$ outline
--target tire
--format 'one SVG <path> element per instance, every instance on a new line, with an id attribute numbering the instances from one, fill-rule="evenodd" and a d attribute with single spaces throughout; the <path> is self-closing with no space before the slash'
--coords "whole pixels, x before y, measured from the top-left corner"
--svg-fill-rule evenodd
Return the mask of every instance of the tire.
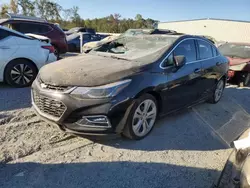
<path id="1" fill-rule="evenodd" d="M 223 78 L 219 80 L 216 85 L 215 90 L 214 88 L 213 93 L 211 97 L 208 101 L 209 103 L 214 104 L 218 103 L 220 100 L 222 96 L 225 86 L 225 79 Z"/>
<path id="2" fill-rule="evenodd" d="M 228 161 L 227 162 L 224 167 L 223 171 L 221 173 L 221 177 L 220 175 L 219 181 L 217 187 L 220 188 L 228 188 L 233 185 L 232 178 L 233 165 L 232 162 Z"/>
<path id="3" fill-rule="evenodd" d="M 250 73 L 242 73 L 240 76 L 239 80 L 238 81 L 238 86 L 240 87 L 244 87 L 249 85 L 250 81 Z"/>
<path id="4" fill-rule="evenodd" d="M 8 84 L 14 87 L 25 87 L 30 86 L 35 79 L 37 75 L 38 72 L 36 67 L 34 64 L 27 60 L 23 59 L 18 59 L 12 61 L 6 66 L 4 74 L 5 80 Z"/>
<path id="5" fill-rule="evenodd" d="M 138 140 L 142 139 L 148 135 L 152 130 L 155 124 L 158 112 L 158 108 L 156 99 L 151 95 L 149 94 L 145 94 L 135 100 L 128 117 L 125 127 L 122 134 L 126 137 L 133 140 Z M 148 106 L 148 110 L 144 109 L 147 105 Z M 147 116 L 146 114 L 149 114 L 150 112 L 151 114 Z"/>

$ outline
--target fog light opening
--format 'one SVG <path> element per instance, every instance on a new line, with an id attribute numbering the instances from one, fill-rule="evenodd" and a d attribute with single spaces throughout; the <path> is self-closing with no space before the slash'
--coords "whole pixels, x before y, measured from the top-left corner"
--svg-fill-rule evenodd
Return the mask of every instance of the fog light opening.
<path id="1" fill-rule="evenodd" d="M 86 127 L 94 127 L 111 128 L 111 126 L 110 122 L 106 116 L 83 116 L 82 119 L 78 120 L 77 123 L 78 125 Z"/>

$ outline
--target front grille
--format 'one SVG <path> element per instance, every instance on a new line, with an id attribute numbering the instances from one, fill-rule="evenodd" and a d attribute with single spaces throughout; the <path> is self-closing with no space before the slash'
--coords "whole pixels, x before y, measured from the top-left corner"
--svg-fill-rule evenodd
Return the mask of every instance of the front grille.
<path id="1" fill-rule="evenodd" d="M 54 117 L 59 118 L 62 116 L 66 109 L 66 107 L 62 102 L 58 101 L 55 100 L 47 97 L 40 94 L 39 94 L 33 90 L 33 100 L 38 109 L 42 112 L 49 115 Z"/>

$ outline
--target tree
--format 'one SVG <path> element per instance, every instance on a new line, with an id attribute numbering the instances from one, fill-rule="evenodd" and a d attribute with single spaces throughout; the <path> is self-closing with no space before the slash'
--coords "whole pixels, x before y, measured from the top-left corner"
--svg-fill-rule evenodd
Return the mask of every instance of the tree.
<path id="1" fill-rule="evenodd" d="M 69 21 L 69 19 L 73 17 L 73 12 L 72 8 L 68 9 L 64 9 L 62 10 L 63 14 L 62 19 L 63 17 L 64 21 Z"/>
<path id="2" fill-rule="evenodd" d="M 6 12 L 7 14 L 10 8 L 8 4 L 5 4 L 1 5 L 0 9 L 1 7 L 0 12 L 1 17 L 5 17 L 6 16 Z"/>
<path id="3" fill-rule="evenodd" d="M 137 14 L 135 18 L 136 21 L 142 20 L 143 18 L 141 14 Z"/>
<path id="4" fill-rule="evenodd" d="M 21 8 L 22 12 L 23 15 L 34 16 L 35 14 L 35 7 L 32 1 L 30 0 L 18 0 L 18 4 Z"/>
<path id="5" fill-rule="evenodd" d="M 53 20 L 57 20 L 61 19 L 61 17 L 60 12 L 62 11 L 62 7 L 58 4 L 49 0 L 35 0 L 35 4 L 37 13 L 39 16 L 48 20 L 53 19 Z"/>
<path id="6" fill-rule="evenodd" d="M 11 12 L 17 14 L 18 12 L 18 1 L 16 0 L 11 0 L 10 3 L 10 8 Z"/>
<path id="7" fill-rule="evenodd" d="M 71 17 L 73 24 L 74 22 L 76 27 L 81 21 L 81 18 L 78 12 L 79 11 L 79 7 L 78 6 L 74 6 L 72 9 L 72 17 Z"/>

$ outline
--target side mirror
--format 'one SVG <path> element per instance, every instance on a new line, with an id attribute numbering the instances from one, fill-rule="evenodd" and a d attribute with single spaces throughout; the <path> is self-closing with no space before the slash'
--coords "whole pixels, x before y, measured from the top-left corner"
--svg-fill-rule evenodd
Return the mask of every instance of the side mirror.
<path id="1" fill-rule="evenodd" d="M 177 56 L 174 56 L 174 61 L 177 68 L 179 68 L 185 65 L 186 64 L 186 60 L 185 56 L 181 55 Z"/>

